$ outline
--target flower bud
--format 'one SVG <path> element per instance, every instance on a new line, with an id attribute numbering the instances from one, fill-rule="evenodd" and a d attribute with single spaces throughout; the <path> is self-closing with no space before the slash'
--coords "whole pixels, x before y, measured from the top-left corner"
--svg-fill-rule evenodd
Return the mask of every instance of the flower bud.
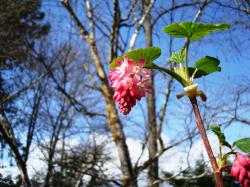
<path id="1" fill-rule="evenodd" d="M 244 177 L 247 177 L 247 170 L 243 167 L 241 167 L 240 170 L 240 175 Z"/>
<path id="2" fill-rule="evenodd" d="M 240 174 L 238 179 L 241 184 L 243 184 L 244 180 L 244 176 L 241 175 Z"/>
<path id="3" fill-rule="evenodd" d="M 244 182 L 243 187 L 249 187 L 250 185 L 250 180 L 249 179 L 245 179 Z"/>
<path id="4" fill-rule="evenodd" d="M 236 164 L 234 164 L 231 170 L 231 176 L 236 177 L 234 178 L 238 178 L 238 177 L 240 173 L 240 166 L 239 166 Z"/>

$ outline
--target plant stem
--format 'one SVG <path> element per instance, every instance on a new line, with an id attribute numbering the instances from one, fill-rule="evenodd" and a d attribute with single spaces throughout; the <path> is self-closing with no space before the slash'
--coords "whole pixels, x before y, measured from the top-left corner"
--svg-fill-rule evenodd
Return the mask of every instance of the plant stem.
<path id="1" fill-rule="evenodd" d="M 196 97 L 192 97 L 194 98 L 189 98 L 193 108 L 197 125 L 198 128 L 204 144 L 211 164 L 216 178 L 216 186 L 219 187 L 223 187 L 222 173 L 220 170 L 216 161 L 216 159 L 213 154 L 212 149 L 209 142 L 206 131 L 204 127 L 202 118 L 201 117 L 197 101 Z"/>
<path id="2" fill-rule="evenodd" d="M 221 160 L 223 157 L 222 150 L 222 146 L 220 142 L 219 145 L 219 156 Z"/>
<path id="3" fill-rule="evenodd" d="M 191 81 L 193 82 L 194 77 L 198 70 L 197 68 L 196 68 L 191 77 Z"/>
<path id="4" fill-rule="evenodd" d="M 187 39 L 185 47 L 185 64 L 186 76 L 189 81 L 189 79 L 188 64 L 188 54 L 189 46 L 190 42 L 189 39 Z"/>

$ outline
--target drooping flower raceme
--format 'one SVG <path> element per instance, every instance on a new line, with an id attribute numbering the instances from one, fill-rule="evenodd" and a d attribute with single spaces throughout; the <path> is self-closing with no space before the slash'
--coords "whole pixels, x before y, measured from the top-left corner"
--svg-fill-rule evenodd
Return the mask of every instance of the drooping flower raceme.
<path id="1" fill-rule="evenodd" d="M 246 156 L 248 155 L 242 155 L 244 154 L 237 153 L 236 158 L 233 164 L 231 171 L 231 176 L 235 177 L 241 184 L 244 187 L 250 187 L 250 157 Z"/>
<path id="2" fill-rule="evenodd" d="M 115 93 L 114 94 L 113 99 L 117 101 L 120 111 L 125 115 L 127 115 L 135 104 L 136 104 L 136 100 L 139 100 L 147 94 L 145 93 L 151 93 L 152 89 L 152 87 L 150 83 L 150 74 L 151 74 L 150 70 L 143 68 L 145 64 L 145 60 L 141 59 L 137 64 L 134 60 L 129 59 L 125 56 L 123 61 L 119 60 L 117 60 L 117 62 L 118 66 L 110 70 L 110 75 L 109 73 L 108 77 L 111 81 L 110 86 L 114 89 Z"/>

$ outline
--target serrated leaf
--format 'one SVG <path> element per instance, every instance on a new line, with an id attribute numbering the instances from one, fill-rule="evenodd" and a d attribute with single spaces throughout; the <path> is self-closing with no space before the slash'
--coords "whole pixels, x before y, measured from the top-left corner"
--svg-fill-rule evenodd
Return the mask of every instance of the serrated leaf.
<path id="1" fill-rule="evenodd" d="M 146 61 L 145 66 L 148 66 L 156 59 L 161 55 L 161 49 L 158 47 L 149 47 L 145 48 L 142 48 L 130 51 L 124 54 L 129 58 L 127 59 L 131 59 L 138 63 L 140 61 L 138 60 L 144 59 Z M 110 65 L 110 68 L 113 68 L 117 66 L 117 60 L 123 60 L 123 56 L 118 56 L 120 57 L 115 58 Z"/>
<path id="2" fill-rule="evenodd" d="M 163 28 L 163 31 L 168 34 L 174 37 L 181 38 L 187 38 L 191 41 L 199 40 L 200 39 L 207 35 L 212 33 L 216 31 L 222 31 L 230 28 L 230 25 L 225 23 L 219 24 L 206 24 L 198 23 L 186 22 L 182 22 L 180 23 L 175 23 L 167 26 Z"/>
<path id="3" fill-rule="evenodd" d="M 226 141 L 224 133 L 223 133 L 218 125 L 211 125 L 210 128 L 217 136 L 221 145 L 228 147 L 231 149 L 231 145 Z"/>
<path id="4" fill-rule="evenodd" d="M 128 58 L 128 59 L 132 59 L 137 62 L 139 62 L 140 59 L 145 59 L 146 63 L 146 65 L 150 64 L 161 55 L 161 49 L 158 47 L 148 47 L 148 48 L 133 50 L 126 53 L 126 54 Z"/>
<path id="5" fill-rule="evenodd" d="M 242 151 L 246 153 L 250 153 L 250 138 L 242 138 L 244 139 L 240 139 L 234 142 L 233 145 L 234 145 Z"/>
<path id="6" fill-rule="evenodd" d="M 174 52 L 170 55 L 172 56 L 168 59 L 168 61 L 173 62 L 175 62 L 181 64 L 183 61 L 185 54 L 184 55 L 184 50 L 182 49 L 176 52 Z"/>
<path id="7" fill-rule="evenodd" d="M 201 71 L 200 72 L 204 77 L 204 75 L 208 75 L 214 72 L 219 72 L 221 71 L 221 67 L 219 67 L 220 61 L 217 59 L 213 57 L 207 56 L 203 58 L 202 58 L 195 63 L 194 66 L 196 68 Z"/>

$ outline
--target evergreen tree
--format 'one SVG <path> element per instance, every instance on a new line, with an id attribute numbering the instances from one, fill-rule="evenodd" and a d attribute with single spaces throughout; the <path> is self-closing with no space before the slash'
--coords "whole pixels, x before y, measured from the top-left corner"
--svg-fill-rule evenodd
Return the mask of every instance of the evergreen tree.
<path id="1" fill-rule="evenodd" d="M 0 173 L 0 186 L 3 187 L 16 187 L 15 183 L 13 181 L 12 177 L 8 175 L 9 176 L 3 177 Z"/>
<path id="2" fill-rule="evenodd" d="M 21 61 L 25 60 L 28 54 L 29 50 L 31 50 L 34 45 L 35 40 L 39 38 L 43 35 L 47 33 L 49 29 L 49 25 L 42 22 L 45 14 L 40 10 L 41 2 L 40 0 L 5 0 L 0 2 L 0 59 L 1 65 L 8 60 L 13 61 Z"/>
<path id="3" fill-rule="evenodd" d="M 13 147 L 15 147 L 15 153 L 18 153 L 20 156 L 19 160 L 24 166 L 26 161 L 21 159 L 22 155 L 21 144 L 18 140 L 15 133 L 15 123 L 19 123 L 21 121 L 15 120 L 13 116 L 16 116 L 16 109 L 13 99 L 9 100 L 8 97 L 22 88 L 16 85 L 15 81 L 11 79 L 11 75 L 17 75 L 25 66 L 30 53 L 34 49 L 36 41 L 49 32 L 49 25 L 44 22 L 44 18 L 45 14 L 40 10 L 41 4 L 41 0 L 5 0 L 0 2 L 0 117 L 1 124 L 0 126 L 1 130 L 0 137 L 1 144 L 3 144 L 12 142 L 12 147 L 9 146 L 12 150 L 8 156 L 11 157 L 13 152 Z M 0 186 L 11 186 L 13 183 L 6 183 L 7 178 L 1 178 Z M 3 150 L 6 150 L 5 146 L 1 146 L 1 157 L 3 157 Z M 10 140 L 3 135 L 7 134 L 13 139 Z M 26 173 L 26 181 L 26 185 L 30 184 Z M 3 122 L 7 126 L 5 127 L 1 126 Z"/>
<path id="4" fill-rule="evenodd" d="M 12 93 L 12 87 L 7 80 L 9 71 L 16 71 L 17 62 L 24 62 L 27 58 L 30 52 L 33 48 L 36 40 L 40 38 L 44 35 L 48 33 L 49 29 L 49 25 L 43 22 L 45 14 L 40 10 L 41 4 L 41 0 L 5 0 L 0 2 L 0 95 L 1 101 L 8 96 L 11 91 Z M 9 109 L 5 103 L 0 102 L 0 109 L 5 108 L 5 110 Z"/>

